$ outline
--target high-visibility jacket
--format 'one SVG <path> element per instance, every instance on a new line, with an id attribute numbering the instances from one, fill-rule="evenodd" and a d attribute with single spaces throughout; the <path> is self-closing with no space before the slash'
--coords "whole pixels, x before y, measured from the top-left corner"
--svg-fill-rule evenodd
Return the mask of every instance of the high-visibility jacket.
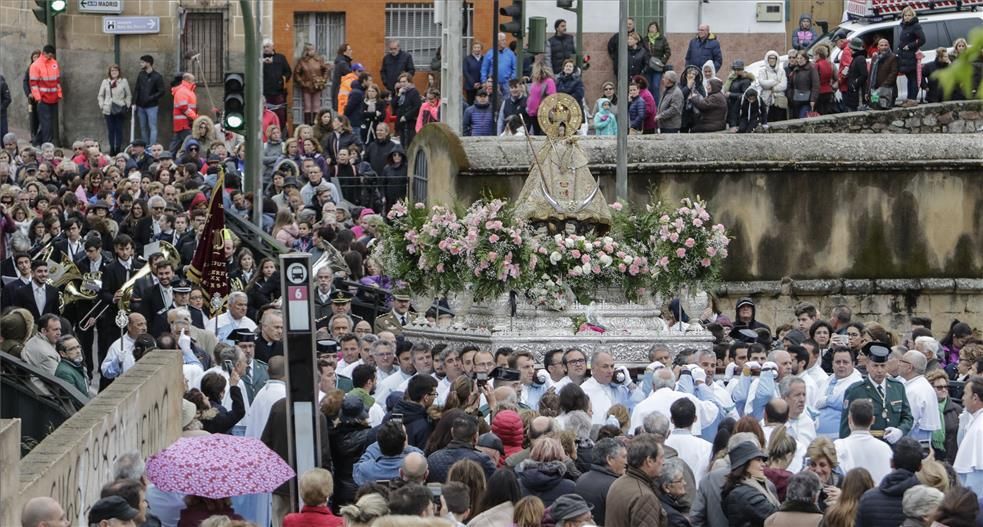
<path id="1" fill-rule="evenodd" d="M 32 63 L 29 69 L 29 83 L 31 94 L 35 101 L 39 101 L 48 104 L 57 104 L 63 97 L 60 81 L 60 69 L 56 59 L 46 57 L 43 53 L 36 61 Z"/>
<path id="2" fill-rule="evenodd" d="M 198 117 L 197 111 L 197 98 L 195 93 L 196 85 L 187 81 L 183 81 L 177 86 L 172 88 L 173 102 L 173 124 L 172 128 L 173 132 L 178 132 L 191 129 L 193 121 Z"/>
<path id="3" fill-rule="evenodd" d="M 352 88 L 352 84 L 358 77 L 357 72 L 352 72 L 342 77 L 340 83 L 340 87 L 338 91 L 338 114 L 343 114 Z"/>

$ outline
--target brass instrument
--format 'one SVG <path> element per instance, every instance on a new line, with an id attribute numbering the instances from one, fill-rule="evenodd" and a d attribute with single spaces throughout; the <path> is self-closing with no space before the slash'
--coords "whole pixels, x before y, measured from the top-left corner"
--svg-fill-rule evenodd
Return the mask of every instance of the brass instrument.
<path id="1" fill-rule="evenodd" d="M 311 276 L 316 277 L 320 269 L 326 266 L 330 266 L 331 259 L 327 251 L 322 251 L 321 256 L 312 264 L 311 271 Z"/>
<path id="2" fill-rule="evenodd" d="M 63 254 L 62 261 L 59 265 L 63 267 L 64 271 L 58 279 L 52 285 L 60 289 L 59 295 L 60 303 L 60 311 L 63 311 L 66 305 L 83 300 L 89 301 L 97 298 L 99 287 L 93 287 L 93 282 L 98 282 L 98 278 L 90 275 L 101 275 L 101 273 L 87 273 L 83 275 L 75 264 L 70 259 L 68 256 Z"/>
<path id="3" fill-rule="evenodd" d="M 60 239 L 60 236 L 53 236 L 50 240 L 31 255 L 31 261 L 40 261 L 47 262 L 51 257 L 55 248 L 54 247 L 54 243 Z"/>
<path id="4" fill-rule="evenodd" d="M 120 288 L 121 295 L 117 304 L 118 311 L 115 322 L 120 327 L 125 327 L 131 305 L 133 288 L 137 281 L 152 272 L 151 266 L 149 262 L 136 273 L 131 276 Z M 100 318 L 111 305 L 101 301 L 80 318 L 84 320 L 78 329 L 85 331 L 90 330 L 94 323 L 88 322 Z M 165 241 L 160 241 L 160 252 L 164 255 L 164 259 L 171 263 L 174 268 L 178 268 L 180 264 L 180 253 L 173 245 Z"/>

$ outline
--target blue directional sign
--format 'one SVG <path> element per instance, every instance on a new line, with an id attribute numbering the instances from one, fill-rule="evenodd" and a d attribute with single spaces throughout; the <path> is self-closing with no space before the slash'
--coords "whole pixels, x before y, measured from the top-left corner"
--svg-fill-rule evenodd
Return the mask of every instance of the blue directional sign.
<path id="1" fill-rule="evenodd" d="M 103 32 L 107 34 L 155 34 L 160 32 L 160 19 L 156 16 L 105 16 L 103 19 Z"/>

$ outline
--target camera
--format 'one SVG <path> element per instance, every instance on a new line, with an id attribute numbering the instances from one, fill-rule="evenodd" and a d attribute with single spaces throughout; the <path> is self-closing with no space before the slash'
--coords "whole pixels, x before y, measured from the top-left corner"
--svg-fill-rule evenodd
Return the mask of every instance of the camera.
<path id="1" fill-rule="evenodd" d="M 545 385 L 549 378 L 549 374 L 545 369 L 541 369 L 536 371 L 533 377 L 533 383 L 537 385 Z"/>
<path id="2" fill-rule="evenodd" d="M 224 360 L 223 363 L 222 368 L 227 374 L 231 374 L 233 369 L 233 365 L 232 361 L 228 360 Z"/>
<path id="3" fill-rule="evenodd" d="M 483 387 L 487 384 L 488 380 L 488 374 L 486 373 L 480 372 L 475 374 L 476 383 L 478 387 Z"/>
<path id="4" fill-rule="evenodd" d="M 430 491 L 434 506 L 435 511 L 439 514 L 441 510 L 441 506 L 442 486 L 440 483 L 428 483 L 427 486 Z"/>
<path id="5" fill-rule="evenodd" d="M 611 381 L 615 384 L 622 385 L 626 384 L 630 379 L 627 371 L 625 367 L 620 367 L 615 370 Z"/>

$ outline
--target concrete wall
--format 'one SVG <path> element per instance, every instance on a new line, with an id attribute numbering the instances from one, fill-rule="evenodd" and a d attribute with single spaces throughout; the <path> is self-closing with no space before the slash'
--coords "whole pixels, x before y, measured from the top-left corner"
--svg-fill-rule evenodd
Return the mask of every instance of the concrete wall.
<path id="1" fill-rule="evenodd" d="M 718 220 L 727 225 L 734 239 L 724 273 L 726 280 L 779 280 L 783 278 L 965 278 L 978 276 L 983 266 L 983 258 L 977 248 L 983 241 L 983 136 L 976 134 L 895 135 L 888 141 L 874 134 L 757 134 L 749 137 L 732 134 L 696 134 L 671 136 L 629 137 L 629 197 L 640 206 L 652 194 L 671 204 L 686 196 L 703 196 Z M 525 181 L 531 159 L 524 139 L 457 139 L 435 127 L 420 134 L 410 151 L 412 171 L 415 152 L 426 151 L 432 179 L 428 197 L 433 202 L 471 202 L 486 193 L 515 198 Z M 581 142 L 608 201 L 613 201 L 614 171 L 616 163 L 614 138 L 583 138 Z"/>
<path id="2" fill-rule="evenodd" d="M 64 508 L 72 525 L 84 525 L 89 508 L 98 499 L 101 487 L 111 480 L 113 465 L 120 454 L 137 449 L 147 457 L 168 446 L 181 435 L 181 399 L 184 392 L 181 355 L 172 351 L 158 351 L 148 355 L 35 447 L 19 464 L 6 462 L 7 444 L 2 444 L 4 476 L 9 472 L 17 473 L 18 483 L 13 486 L 5 484 L 2 488 L 0 525 L 18 525 L 21 505 L 33 497 L 50 496 L 59 501 Z M 15 506 L 7 506 L 12 495 L 16 495 Z M 0 430 L 0 439 L 7 435 Z"/>
<path id="3" fill-rule="evenodd" d="M 18 480 L 19 473 L 16 469 L 20 456 L 21 430 L 19 419 L 0 420 L 0 467 L 4 467 L 0 472 L 0 522 L 4 525 L 17 525 L 15 518 L 19 516 L 19 504 L 17 500 Z"/>
<path id="4" fill-rule="evenodd" d="M 67 12 L 56 17 L 58 60 L 61 67 L 64 99 L 60 106 L 61 144 L 69 147 L 73 140 L 87 136 L 94 137 L 105 144 L 107 136 L 104 118 L 97 104 L 98 90 L 110 64 L 114 63 L 114 37 L 102 33 L 102 15 L 79 13 L 79 0 L 69 0 Z M 147 53 L 155 57 L 155 68 L 164 76 L 166 88 L 175 72 L 182 66 L 179 60 L 180 14 L 188 9 L 227 10 L 230 24 L 226 34 L 227 57 L 226 70 L 243 71 L 244 35 L 239 3 L 234 0 L 125 0 L 123 16 L 160 16 L 161 33 L 150 35 L 121 35 L 120 40 L 120 64 L 123 75 L 134 90 L 139 69 L 139 57 Z M 33 0 L 2 0 L 0 6 L 0 69 L 10 86 L 13 100 L 9 113 L 11 127 L 28 129 L 27 101 L 21 87 L 28 68 L 31 51 L 42 47 L 46 42 L 46 27 L 36 20 L 31 11 L 35 4 Z M 168 88 L 160 106 L 159 139 L 167 145 L 171 128 L 171 98 Z M 272 26 L 272 0 L 264 0 L 264 25 L 268 33 Z M 198 91 L 200 112 L 210 110 L 211 104 L 203 88 Z M 223 88 L 219 85 L 211 88 L 216 107 L 222 107 Z M 128 141 L 130 123 L 127 119 L 123 140 Z"/>
<path id="5" fill-rule="evenodd" d="M 923 104 L 914 108 L 897 108 L 885 111 L 867 112 L 855 112 L 779 122 L 770 126 L 768 132 L 773 133 L 824 133 L 839 132 L 862 133 L 916 134 L 939 133 L 975 133 L 983 131 L 983 101 L 973 101 L 927 104 Z"/>

